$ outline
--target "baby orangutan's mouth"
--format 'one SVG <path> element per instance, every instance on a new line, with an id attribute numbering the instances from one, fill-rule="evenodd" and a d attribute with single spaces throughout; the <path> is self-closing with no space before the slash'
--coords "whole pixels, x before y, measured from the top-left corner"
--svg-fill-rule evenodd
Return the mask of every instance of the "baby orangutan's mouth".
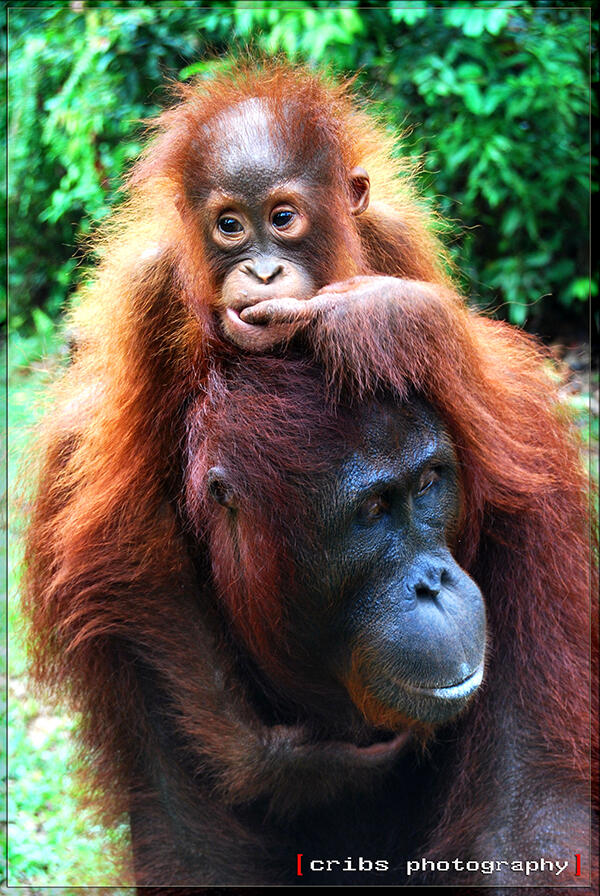
<path id="1" fill-rule="evenodd" d="M 249 332 L 254 325 L 244 322 L 240 316 L 241 313 L 245 308 L 253 306 L 254 302 L 246 302 L 248 303 L 237 308 L 229 307 L 224 311 L 225 326 L 233 327 L 237 329 L 239 328 Z"/>
<path id="2" fill-rule="evenodd" d="M 243 292 L 229 303 L 228 307 L 233 309 L 240 314 L 244 309 L 249 308 L 263 301 L 280 299 L 286 297 L 288 293 L 281 293 L 268 286 L 264 287 L 259 284 L 251 292 L 247 291 Z"/>

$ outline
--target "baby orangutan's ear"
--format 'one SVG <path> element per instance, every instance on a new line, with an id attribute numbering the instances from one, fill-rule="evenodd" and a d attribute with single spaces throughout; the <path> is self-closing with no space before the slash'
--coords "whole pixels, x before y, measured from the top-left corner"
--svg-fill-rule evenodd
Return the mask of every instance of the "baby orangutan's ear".
<path id="1" fill-rule="evenodd" d="M 370 190 L 370 181 L 369 176 L 365 169 L 361 167 L 354 167 L 349 173 L 351 203 L 350 201 L 350 208 L 352 215 L 359 215 L 367 209 L 369 204 Z"/>

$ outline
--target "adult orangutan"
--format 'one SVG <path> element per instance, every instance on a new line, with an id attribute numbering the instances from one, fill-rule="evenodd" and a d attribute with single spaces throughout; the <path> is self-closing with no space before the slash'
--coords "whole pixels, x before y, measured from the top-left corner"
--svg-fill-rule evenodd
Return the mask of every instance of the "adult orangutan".
<path id="1" fill-rule="evenodd" d="M 577 445 L 537 347 L 523 334 L 470 312 L 441 272 L 441 253 L 410 193 L 395 183 L 386 140 L 343 91 L 304 71 L 273 64 L 184 88 L 182 102 L 158 119 L 158 135 L 132 173 L 130 200 L 108 230 L 98 274 L 74 316 L 79 345 L 43 431 L 42 462 L 27 546 L 26 600 L 36 678 L 68 694 L 83 716 L 82 734 L 108 818 L 131 817 L 136 883 L 162 885 L 313 883 L 576 883 L 589 881 L 589 553 L 586 483 Z"/>

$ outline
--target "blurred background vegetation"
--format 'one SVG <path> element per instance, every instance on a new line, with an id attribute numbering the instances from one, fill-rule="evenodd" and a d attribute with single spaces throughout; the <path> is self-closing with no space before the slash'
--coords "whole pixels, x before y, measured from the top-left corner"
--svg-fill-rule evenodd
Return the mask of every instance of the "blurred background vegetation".
<path id="1" fill-rule="evenodd" d="M 370 100 L 391 129 L 405 134 L 398 152 L 422 161 L 421 189 L 434 208 L 449 222 L 448 237 L 465 294 L 495 313 L 540 335 L 567 353 L 588 340 L 589 297 L 598 291 L 589 274 L 590 110 L 596 111 L 596 96 L 590 96 L 590 37 L 596 46 L 597 30 L 591 31 L 590 10 L 555 2 L 400 3 L 396 2 L 222 2 L 205 8 L 194 2 L 73 2 L 60 5 L 41 1 L 34 7 L 12 2 L 8 13 L 8 65 L 1 70 L 8 88 L 8 163 L 10 341 L 8 394 L 13 441 L 10 480 L 35 416 L 33 394 L 59 361 L 40 361 L 42 354 L 61 359 L 56 324 L 79 274 L 81 241 L 118 200 L 122 175 L 140 150 L 141 119 L 152 116 L 168 98 L 165 81 L 210 74 L 226 52 L 249 46 L 270 54 L 279 53 L 344 76 L 357 73 L 356 92 Z M 11 728 L 11 884 L 115 884 L 102 832 L 75 810 L 70 737 L 72 722 L 26 693 L 23 651 L 17 640 L 12 653 L 9 709 Z M 588 431 L 589 379 L 571 392 L 582 409 L 581 426 Z M 18 553 L 15 549 L 9 591 L 16 593 Z M 576 349 L 572 369 L 586 365 Z M 18 627 L 18 612 L 11 602 L 11 624 Z"/>

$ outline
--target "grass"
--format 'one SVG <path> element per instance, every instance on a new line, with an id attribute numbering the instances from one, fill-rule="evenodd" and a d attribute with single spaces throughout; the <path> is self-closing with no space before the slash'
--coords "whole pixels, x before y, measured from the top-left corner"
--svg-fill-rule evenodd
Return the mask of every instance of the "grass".
<path id="1" fill-rule="evenodd" d="M 114 846 L 122 832 L 107 832 L 93 820 L 92 816 L 81 809 L 76 774 L 78 764 L 73 735 L 78 722 L 63 708 L 51 705 L 32 693 L 26 674 L 27 659 L 22 639 L 22 622 L 18 607 L 18 588 L 20 557 L 19 545 L 22 521 L 14 509 L 9 519 L 8 632 L 8 789 L 9 793 L 8 830 L 8 885 L 26 886 L 29 893 L 40 893 L 47 886 L 60 886 L 64 894 L 76 893 L 75 886 L 110 886 L 115 893 L 132 892 L 118 887 L 121 881 L 114 857 Z M 50 352 L 50 357 L 58 358 L 55 344 L 13 339 L 11 343 L 11 353 L 8 395 L 9 409 L 9 446 L 8 487 L 11 500 L 15 494 L 19 468 L 26 454 L 32 425 L 39 412 L 37 396 L 60 362 L 23 364 L 23 360 Z"/>

